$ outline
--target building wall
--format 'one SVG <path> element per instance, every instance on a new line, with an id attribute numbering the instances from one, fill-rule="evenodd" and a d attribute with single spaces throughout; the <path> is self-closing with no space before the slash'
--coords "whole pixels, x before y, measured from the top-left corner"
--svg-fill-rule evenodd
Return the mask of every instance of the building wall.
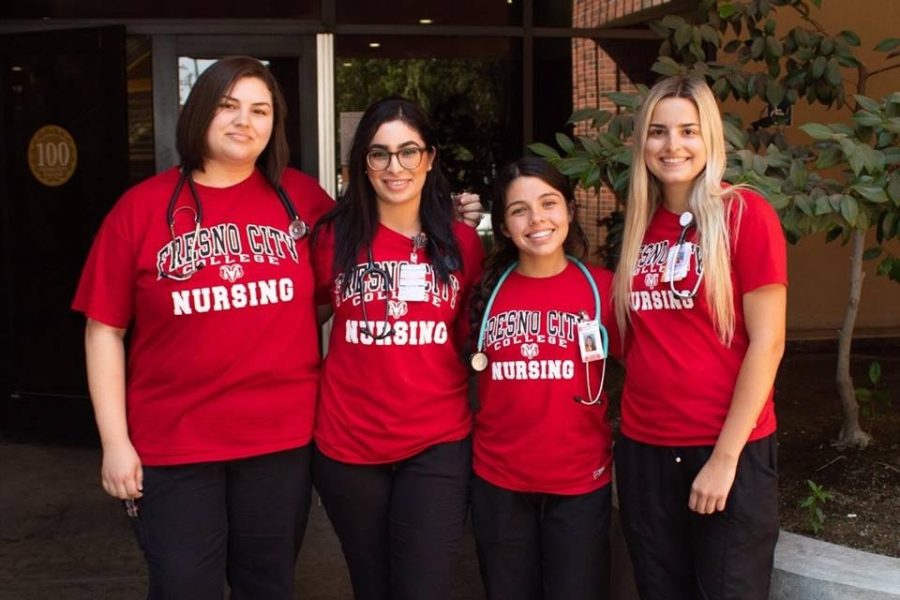
<path id="1" fill-rule="evenodd" d="M 835 338 L 843 320 L 849 287 L 849 246 L 841 246 L 839 242 L 824 243 L 824 235 L 804 239 L 788 248 L 790 288 L 788 296 L 788 330 L 792 338 Z M 573 44 L 573 105 L 575 109 L 596 106 L 612 109 L 612 104 L 601 95 L 609 91 L 634 89 L 634 79 L 644 78 L 646 66 L 641 67 L 649 47 L 655 56 L 657 42 L 618 42 L 601 44 L 589 39 L 574 39 Z M 881 40 L 896 35 L 894 21 L 884 16 L 895 14 L 896 0 L 861 0 L 865 10 L 859 3 L 825 0 L 821 9 L 813 8 L 812 17 L 828 32 L 833 34 L 845 29 L 855 31 L 863 40 L 857 56 L 872 69 L 881 67 L 884 54 L 870 50 Z M 877 260 L 864 263 L 866 273 L 856 326 L 857 334 L 863 336 L 900 335 L 900 285 L 876 274 Z M 595 27 L 647 7 L 652 3 L 647 0 L 573 0 L 573 25 Z M 793 126 L 787 134 L 794 142 L 803 143 L 809 139 L 796 126 L 808 122 L 837 122 L 849 119 L 850 111 L 807 106 L 803 102 L 794 109 Z M 606 191 L 599 196 L 582 192 L 580 198 L 583 206 L 579 215 L 588 226 L 592 244 L 601 242 L 599 231 L 590 225 L 614 207 L 614 198 Z M 885 72 L 868 83 L 867 95 L 877 98 L 891 91 L 900 90 L 900 69 Z M 722 108 L 741 115 L 745 122 L 758 118 L 763 108 L 762 103 L 749 105 L 731 102 Z M 799 15 L 784 8 L 778 16 L 779 31 L 786 31 L 799 22 Z M 856 83 L 856 71 L 845 69 L 845 81 Z M 615 44 L 630 44 L 630 52 L 617 52 Z M 894 242 L 889 249 L 896 255 L 900 255 L 900 243 Z"/>

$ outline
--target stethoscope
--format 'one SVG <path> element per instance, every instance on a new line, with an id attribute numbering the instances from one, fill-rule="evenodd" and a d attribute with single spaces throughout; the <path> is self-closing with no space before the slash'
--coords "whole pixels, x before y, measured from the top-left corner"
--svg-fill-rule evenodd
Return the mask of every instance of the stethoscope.
<path id="1" fill-rule="evenodd" d="M 163 277 L 177 281 L 185 281 L 191 278 L 201 265 L 197 266 L 196 251 L 201 226 L 203 210 L 200 198 L 188 168 L 183 166 L 180 169 L 180 177 L 168 202 L 166 217 L 172 240 L 176 240 L 175 225 L 175 217 L 180 210 L 191 210 L 194 214 L 194 233 L 190 250 L 190 270 L 182 274 L 171 273 L 164 270 L 159 271 Z M 309 233 L 309 227 L 296 210 L 293 203 L 282 186 L 272 184 L 289 219 L 288 233 L 293 240 L 298 241 L 306 237 Z M 177 202 L 186 180 L 194 206 L 182 206 L 176 208 Z"/>
<path id="2" fill-rule="evenodd" d="M 385 300 L 384 327 L 380 332 L 375 332 L 368 326 L 370 322 L 368 318 L 367 305 L 365 298 L 366 288 L 365 281 L 370 277 L 376 277 L 380 282 L 379 291 L 384 292 L 386 297 L 394 291 L 393 278 L 389 272 L 374 261 L 371 244 L 367 248 L 367 264 L 359 276 L 360 283 L 357 297 L 362 311 L 363 323 L 359 328 L 361 333 L 368 336 L 377 341 L 393 336 L 395 327 L 389 322 L 390 312 L 390 302 Z M 417 264 L 417 252 L 427 245 L 427 236 L 424 232 L 420 233 L 411 237 L 413 247 L 410 256 L 410 263 Z M 452 266 L 449 260 L 448 265 Z"/>
<path id="3" fill-rule="evenodd" d="M 491 310 L 501 288 L 508 277 L 518 264 L 516 260 L 502 273 L 488 299 L 480 326 L 477 341 L 477 351 L 470 356 L 470 365 L 475 372 L 482 373 L 487 367 L 489 362 L 488 355 L 484 352 L 486 332 Z M 604 356 L 608 356 L 608 333 L 601 321 L 601 308 L 600 295 L 595 282 L 587 268 L 581 261 L 571 255 L 566 255 L 567 259 L 577 266 L 588 282 L 590 286 L 594 302 L 594 318 L 598 326 Z M 591 394 L 590 363 L 585 361 L 587 400 L 577 394 L 574 398 L 575 402 L 587 405 L 598 404 L 605 380 L 606 358 L 603 362 L 600 385 L 595 396 Z M 582 312 L 580 318 L 586 320 L 587 314 Z"/>
<path id="4" fill-rule="evenodd" d="M 679 220 L 679 224 L 682 228 L 675 247 L 675 251 L 670 254 L 668 259 L 667 270 L 671 274 L 674 270 L 674 265 L 679 250 L 685 242 L 688 231 L 695 226 L 695 220 L 691 212 L 687 211 L 680 215 Z M 702 279 L 703 273 L 701 270 L 692 289 L 688 290 L 676 290 L 674 284 L 674 276 L 669 276 L 669 286 L 672 293 L 681 299 L 690 299 L 695 297 Z M 687 261 L 691 258 L 688 256 Z"/>

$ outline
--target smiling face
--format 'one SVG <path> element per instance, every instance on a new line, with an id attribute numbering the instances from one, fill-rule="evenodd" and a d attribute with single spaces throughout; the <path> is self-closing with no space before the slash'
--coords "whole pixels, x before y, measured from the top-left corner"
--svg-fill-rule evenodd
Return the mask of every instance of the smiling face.
<path id="1" fill-rule="evenodd" d="M 207 148 L 205 163 L 217 163 L 223 166 L 240 167 L 252 166 L 268 144 L 273 130 L 274 112 L 272 95 L 266 84 L 260 79 L 253 77 L 245 77 L 237 81 L 223 97 L 207 131 Z"/>
<path id="2" fill-rule="evenodd" d="M 706 168 L 707 154 L 706 146 L 701 135 L 699 114 L 696 105 L 689 99 L 677 97 L 669 97 L 659 101 L 654 108 L 647 129 L 644 147 L 644 159 L 648 169 L 660 182 L 664 196 L 668 199 L 685 198 L 696 178 Z"/>
<path id="3" fill-rule="evenodd" d="M 542 266 L 548 266 L 551 272 L 561 264 L 565 265 L 565 255 L 564 244 L 569 232 L 569 225 L 573 216 L 562 193 L 538 177 L 522 176 L 513 180 L 506 190 L 504 217 L 502 230 L 519 250 L 519 261 L 532 272 L 543 271 Z"/>
<path id="4" fill-rule="evenodd" d="M 428 173 L 431 169 L 434 158 L 434 151 L 428 148 L 419 132 L 402 121 L 395 120 L 384 123 L 378 128 L 369 145 L 367 153 L 370 157 L 374 153 L 377 157 L 382 152 L 392 153 L 388 158 L 389 162 L 386 168 L 378 170 L 368 166 L 367 175 L 375 193 L 379 205 L 401 205 L 413 202 L 418 206 Z M 404 154 L 403 163 L 412 164 L 409 157 L 416 149 L 424 149 L 421 153 L 421 162 L 413 168 L 407 168 L 402 165 L 399 153 Z"/>

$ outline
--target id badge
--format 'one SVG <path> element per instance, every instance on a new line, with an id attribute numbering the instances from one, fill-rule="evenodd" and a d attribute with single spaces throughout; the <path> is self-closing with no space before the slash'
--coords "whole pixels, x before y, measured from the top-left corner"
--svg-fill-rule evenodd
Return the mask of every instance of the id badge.
<path id="1" fill-rule="evenodd" d="M 423 264 L 407 264 L 401 264 L 399 275 L 398 293 L 397 300 L 418 302 L 427 300 L 426 285 L 427 265 Z"/>
<path id="2" fill-rule="evenodd" d="M 579 345 L 582 361 L 586 363 L 604 359 L 605 355 L 602 343 L 602 338 L 600 333 L 599 324 L 596 320 L 585 320 L 578 323 L 578 335 Z"/>
<path id="3" fill-rule="evenodd" d="M 689 270 L 692 248 L 691 244 L 685 243 L 676 245 L 670 249 L 667 259 L 667 267 L 662 279 L 663 282 L 676 281 L 681 281 L 686 277 Z"/>

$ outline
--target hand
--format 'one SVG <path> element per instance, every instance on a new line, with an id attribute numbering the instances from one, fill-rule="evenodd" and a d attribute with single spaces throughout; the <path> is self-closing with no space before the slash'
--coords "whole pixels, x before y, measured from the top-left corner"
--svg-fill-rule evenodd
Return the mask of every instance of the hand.
<path id="1" fill-rule="evenodd" d="M 711 514 L 725 509 L 727 498 L 734 481 L 737 465 L 736 461 L 720 457 L 713 453 L 697 475 L 692 485 L 689 501 L 690 510 L 702 514 Z"/>
<path id="2" fill-rule="evenodd" d="M 471 227 L 477 227 L 483 216 L 483 207 L 478 194 L 466 192 L 452 195 L 453 201 L 458 214 L 459 219 Z"/>
<path id="3" fill-rule="evenodd" d="M 143 473 L 140 459 L 132 444 L 127 441 L 110 447 L 104 447 L 101 471 L 101 478 L 102 486 L 109 495 L 122 500 L 142 497 Z"/>

